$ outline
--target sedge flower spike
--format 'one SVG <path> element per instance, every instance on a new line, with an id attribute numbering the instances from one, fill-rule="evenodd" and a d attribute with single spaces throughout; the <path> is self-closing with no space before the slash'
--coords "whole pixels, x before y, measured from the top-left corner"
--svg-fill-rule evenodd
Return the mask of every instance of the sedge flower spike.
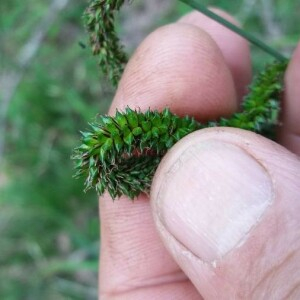
<path id="1" fill-rule="evenodd" d="M 124 4 L 124 0 L 94 0 L 90 2 L 83 15 L 84 24 L 86 29 L 89 34 L 89 40 L 93 55 L 98 57 L 98 63 L 103 73 L 107 76 L 114 86 L 117 86 L 119 80 L 123 72 L 125 64 L 127 63 L 127 56 L 123 49 L 123 46 L 120 44 L 119 39 L 116 33 L 114 24 L 115 22 L 114 16 L 116 11 L 120 10 L 121 6 Z"/>
<path id="2" fill-rule="evenodd" d="M 149 192 L 153 176 L 158 165 L 165 154 L 175 143 L 185 136 L 195 131 L 203 128 L 221 126 L 234 127 L 252 131 L 270 138 L 274 139 L 276 128 L 279 124 L 280 101 L 283 90 L 283 82 L 284 74 L 288 64 L 288 60 L 277 54 L 275 50 L 267 53 L 275 53 L 276 61 L 266 66 L 253 81 L 249 88 L 249 93 L 244 98 L 240 112 L 235 113 L 229 118 L 222 118 L 204 123 L 197 122 L 194 118 L 187 116 L 182 118 L 174 114 L 167 108 L 161 112 L 148 110 L 144 112 L 127 107 L 124 112 L 117 111 L 115 116 L 104 115 L 97 117 L 96 121 L 90 125 L 89 131 L 82 132 L 81 145 L 74 149 L 72 158 L 75 162 L 76 177 L 85 176 L 85 191 L 94 187 L 100 196 L 107 190 L 114 200 L 124 194 L 133 200 L 142 192 Z M 114 30 L 114 13 L 120 9 L 125 0 L 92 0 L 84 14 L 85 25 L 90 36 L 90 44 L 94 55 L 97 55 L 101 69 L 109 78 L 113 85 L 117 85 L 127 61 L 127 57 Z M 199 7 L 195 1 L 184 0 L 185 3 L 191 2 L 195 8 Z M 201 12 L 206 13 L 207 9 Z"/>
<path id="3" fill-rule="evenodd" d="M 115 117 L 105 116 L 101 116 L 97 122 L 91 125 L 92 131 L 82 133 L 82 145 L 75 149 L 73 158 L 77 161 L 77 171 L 76 176 L 85 175 L 87 179 L 85 183 L 87 189 L 95 187 L 100 196 L 106 189 L 113 198 L 121 196 L 123 194 L 133 199 L 141 193 L 149 190 L 153 175 L 161 159 L 168 149 L 184 136 L 203 127 L 193 119 L 189 117 L 181 118 L 173 114 L 167 109 L 162 112 L 148 110 L 144 113 L 128 108 L 123 112 L 117 111 Z"/>

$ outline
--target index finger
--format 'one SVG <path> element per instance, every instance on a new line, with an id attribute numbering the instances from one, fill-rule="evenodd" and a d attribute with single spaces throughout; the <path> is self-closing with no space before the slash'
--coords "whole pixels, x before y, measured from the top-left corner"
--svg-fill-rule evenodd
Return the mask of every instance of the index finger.
<path id="1" fill-rule="evenodd" d="M 175 113 L 181 115 L 191 115 L 201 120 L 213 119 L 223 115 L 228 115 L 237 109 L 236 94 L 231 73 L 220 50 L 214 41 L 207 33 L 196 26 L 182 23 L 176 23 L 160 28 L 148 36 L 136 51 L 127 66 L 119 85 L 117 92 L 109 112 L 114 113 L 117 108 L 122 110 L 127 106 L 134 108 L 139 108 L 143 111 L 149 108 L 161 110 L 167 106 Z"/>

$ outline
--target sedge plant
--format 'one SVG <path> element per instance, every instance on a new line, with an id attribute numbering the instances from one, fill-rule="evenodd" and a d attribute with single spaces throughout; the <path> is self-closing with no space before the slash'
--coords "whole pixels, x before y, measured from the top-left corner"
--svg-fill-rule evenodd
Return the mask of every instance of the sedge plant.
<path id="1" fill-rule="evenodd" d="M 162 158 L 173 145 L 185 136 L 197 130 L 209 127 L 223 126 L 239 128 L 252 131 L 270 138 L 275 139 L 275 128 L 279 123 L 279 116 L 281 104 L 281 96 L 284 88 L 283 81 L 284 74 L 288 64 L 288 59 L 256 38 L 210 11 L 197 0 L 181 0 L 185 3 L 198 10 L 239 34 L 275 58 L 274 62 L 266 66 L 254 79 L 250 85 L 248 94 L 243 99 L 241 110 L 228 118 L 222 118 L 204 123 L 197 122 L 193 117 L 187 116 L 182 118 L 174 114 L 166 107 L 162 112 L 149 110 L 145 112 L 127 107 L 124 111 L 117 111 L 115 116 L 102 115 L 97 117 L 96 121 L 90 124 L 90 131 L 82 132 L 81 145 L 75 149 L 71 158 L 75 160 L 76 177 L 85 176 L 85 191 L 94 187 L 100 196 L 107 190 L 114 200 L 124 194 L 133 200 L 142 192 L 148 192 L 156 169 Z M 125 0 L 91 0 L 83 16 L 93 54 L 97 57 L 99 65 L 103 73 L 107 75 L 113 85 L 117 86 L 127 61 L 127 57 L 115 31 L 114 23 L 115 13 L 120 10 Z"/>

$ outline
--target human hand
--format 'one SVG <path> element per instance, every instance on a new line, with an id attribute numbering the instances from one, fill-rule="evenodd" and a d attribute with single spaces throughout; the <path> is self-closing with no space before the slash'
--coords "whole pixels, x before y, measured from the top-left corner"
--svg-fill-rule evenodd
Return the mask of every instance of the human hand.
<path id="1" fill-rule="evenodd" d="M 101 234 L 100 299 L 285 299 L 299 299 L 300 241 L 300 160 L 295 154 L 300 154 L 300 85 L 300 49 L 298 45 L 287 72 L 283 119 L 283 124 L 279 133 L 279 141 L 285 148 L 260 136 L 239 129 L 219 128 L 205 129 L 189 135 L 174 146 L 165 157 L 156 173 L 151 193 L 151 204 L 147 196 L 142 195 L 133 203 L 124 197 L 113 203 L 107 194 L 100 199 Z M 110 110 L 111 115 L 118 108 L 162 109 L 166 107 L 178 115 L 190 115 L 202 121 L 229 115 L 236 110 L 251 76 L 249 50 L 246 41 L 199 13 L 192 13 L 174 24 L 158 29 L 143 42 L 128 64 Z M 228 19 L 228 15 L 217 11 Z"/>

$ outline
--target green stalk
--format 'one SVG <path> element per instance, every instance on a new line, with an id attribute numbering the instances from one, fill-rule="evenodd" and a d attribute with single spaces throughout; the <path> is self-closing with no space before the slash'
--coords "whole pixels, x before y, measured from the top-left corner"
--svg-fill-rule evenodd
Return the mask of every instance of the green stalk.
<path id="1" fill-rule="evenodd" d="M 236 26 L 225 19 L 221 17 L 205 7 L 206 6 L 197 1 L 193 0 L 179 0 L 182 2 L 197 10 L 207 16 L 214 20 L 243 37 L 253 44 L 255 45 L 278 60 L 282 61 L 286 61 L 288 59 L 285 57 L 274 49 L 270 47 L 249 33 Z"/>

